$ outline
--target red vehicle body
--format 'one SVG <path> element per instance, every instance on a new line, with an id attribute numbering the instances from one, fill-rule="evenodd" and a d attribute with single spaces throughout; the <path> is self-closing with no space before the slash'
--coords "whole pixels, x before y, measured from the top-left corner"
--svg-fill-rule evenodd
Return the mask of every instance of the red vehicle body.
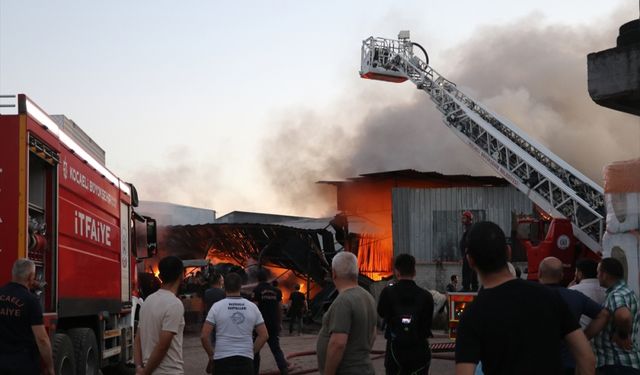
<path id="1" fill-rule="evenodd" d="M 528 274 L 527 278 L 534 281 L 538 281 L 538 270 L 540 262 L 545 258 L 552 256 L 561 260 L 564 268 L 564 276 L 563 283 L 566 285 L 574 279 L 575 265 L 577 260 L 581 258 L 590 258 L 600 261 L 600 256 L 587 248 L 574 236 L 572 224 L 570 220 L 565 218 L 541 219 L 525 218 L 519 220 L 518 236 L 526 251 L 528 266 Z"/>
<path id="2" fill-rule="evenodd" d="M 139 244 L 135 240 L 136 217 L 153 232 L 154 220 L 146 221 L 132 210 L 137 203 L 137 195 L 133 186 L 118 179 L 96 157 L 27 97 L 21 94 L 18 98 L 18 114 L 0 115 L 0 285 L 10 281 L 12 265 L 17 258 L 28 258 L 36 262 L 36 273 L 43 286 L 39 292 L 46 325 L 52 340 L 56 373 L 97 374 L 98 369 L 107 365 L 131 361 L 133 336 L 132 287 L 135 283 L 135 257 L 137 249 L 147 251 L 155 246 L 154 234 Z"/>

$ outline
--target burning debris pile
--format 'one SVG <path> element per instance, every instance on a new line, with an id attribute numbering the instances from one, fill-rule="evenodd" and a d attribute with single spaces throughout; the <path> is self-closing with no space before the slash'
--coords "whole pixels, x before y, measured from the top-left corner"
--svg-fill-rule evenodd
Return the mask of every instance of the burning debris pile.
<path id="1" fill-rule="evenodd" d="M 250 282 L 255 281 L 255 271 L 259 267 L 269 268 L 273 278 L 281 280 L 283 288 L 293 287 L 294 282 L 307 281 L 324 287 L 326 278 L 330 276 L 330 264 L 328 260 L 335 253 L 333 232 L 323 229 L 304 229 L 272 224 L 235 224 L 208 224 L 160 227 L 159 232 L 159 244 L 160 256 L 167 254 L 177 255 L 183 259 L 209 259 L 214 264 L 229 263 L 241 266 L 247 273 Z M 288 272 L 296 276 L 283 275 Z"/>

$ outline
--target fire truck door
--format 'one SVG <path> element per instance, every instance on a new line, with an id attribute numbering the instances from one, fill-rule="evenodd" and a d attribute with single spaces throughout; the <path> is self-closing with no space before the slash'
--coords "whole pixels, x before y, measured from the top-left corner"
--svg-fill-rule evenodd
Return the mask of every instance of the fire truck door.
<path id="1" fill-rule="evenodd" d="M 57 258 L 57 178 L 58 154 L 30 134 L 29 138 L 28 169 L 28 228 L 27 257 L 36 264 L 36 277 L 40 285 L 35 292 L 39 297 L 45 312 L 55 311 L 56 286 L 57 282 L 55 273 Z"/>
<path id="2" fill-rule="evenodd" d="M 129 206 L 121 202 L 120 205 L 120 233 L 121 237 L 120 242 L 120 249 L 121 253 L 120 257 L 121 267 L 121 302 L 127 302 L 131 300 L 130 259 L 130 250 L 129 246 L 130 242 L 130 221 Z"/>

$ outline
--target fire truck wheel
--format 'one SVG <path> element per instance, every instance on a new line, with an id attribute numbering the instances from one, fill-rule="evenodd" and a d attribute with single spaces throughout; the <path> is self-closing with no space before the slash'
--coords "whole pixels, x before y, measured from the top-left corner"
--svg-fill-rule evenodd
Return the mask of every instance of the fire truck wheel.
<path id="1" fill-rule="evenodd" d="M 73 346 L 72 342 L 68 335 L 61 333 L 56 333 L 53 338 L 52 347 L 55 373 L 59 375 L 76 375 L 76 370 Z"/>
<path id="2" fill-rule="evenodd" d="M 92 329 L 82 327 L 84 328 L 75 328 L 68 331 L 68 333 L 73 343 L 76 363 L 77 375 L 98 375 L 99 371 L 98 350 L 97 340 Z"/>

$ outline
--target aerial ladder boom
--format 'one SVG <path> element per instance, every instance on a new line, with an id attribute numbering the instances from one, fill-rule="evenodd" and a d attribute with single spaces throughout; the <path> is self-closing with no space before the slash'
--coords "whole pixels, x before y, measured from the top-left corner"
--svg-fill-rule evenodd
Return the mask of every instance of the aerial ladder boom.
<path id="1" fill-rule="evenodd" d="M 525 194 L 537 205 L 552 216 L 571 220 L 575 236 L 590 249 L 596 252 L 601 251 L 602 234 L 605 228 L 604 192 L 602 188 L 545 147 L 529 137 L 520 129 L 471 98 L 450 81 L 431 68 L 426 51 L 419 45 L 410 41 L 409 31 L 401 31 L 397 40 L 371 37 L 363 41 L 360 77 L 364 78 L 395 82 L 412 81 L 417 88 L 426 92 L 442 114 L 444 123 L 463 141 L 479 154 L 496 172 Z M 414 54 L 414 46 L 421 50 L 425 60 Z"/>

